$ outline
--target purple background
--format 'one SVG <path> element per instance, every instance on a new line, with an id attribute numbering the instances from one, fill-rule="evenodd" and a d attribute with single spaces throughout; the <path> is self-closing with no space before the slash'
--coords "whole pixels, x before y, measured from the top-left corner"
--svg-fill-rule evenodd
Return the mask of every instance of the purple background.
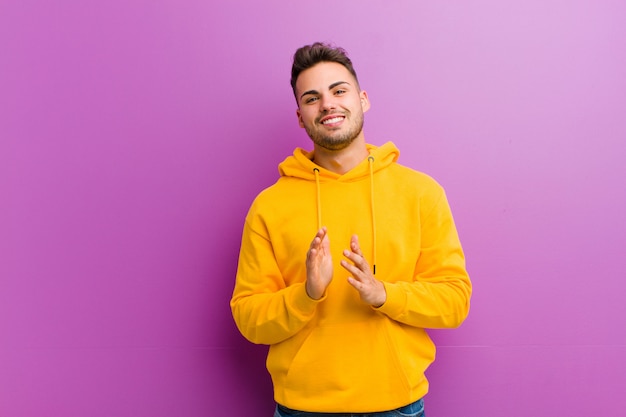
<path id="1" fill-rule="evenodd" d="M 499 417 L 587 415 L 618 416 L 626 409 L 625 259 L 626 237 L 626 4 L 622 1 L 465 1 L 219 2 L 178 0 L 50 1 L 0 1 L 0 417 L 60 416 L 119 417 L 186 416 L 235 415 L 270 416 L 273 406 L 270 381 L 264 367 L 265 347 L 249 344 L 237 332 L 228 309 L 244 216 L 254 196 L 277 178 L 277 164 L 297 146 L 309 147 L 309 140 L 297 124 L 295 105 L 288 81 L 291 56 L 297 47 L 316 40 L 333 41 L 349 50 L 372 103 L 365 126 L 367 141 L 379 145 L 391 139 L 401 148 L 400 162 L 434 176 L 448 191 L 475 287 L 471 315 L 459 330 L 431 332 L 439 347 L 438 360 L 429 371 L 432 392 L 426 397 L 429 417 L 477 416 Z"/>

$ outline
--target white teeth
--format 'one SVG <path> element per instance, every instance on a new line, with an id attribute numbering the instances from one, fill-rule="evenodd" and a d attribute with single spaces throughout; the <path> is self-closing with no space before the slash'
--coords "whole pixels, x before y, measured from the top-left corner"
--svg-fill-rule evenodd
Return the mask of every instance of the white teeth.
<path id="1" fill-rule="evenodd" d="M 336 123 L 344 119 L 342 118 L 344 117 L 333 117 L 335 118 L 328 119 L 322 122 L 322 124 L 329 124 Z"/>

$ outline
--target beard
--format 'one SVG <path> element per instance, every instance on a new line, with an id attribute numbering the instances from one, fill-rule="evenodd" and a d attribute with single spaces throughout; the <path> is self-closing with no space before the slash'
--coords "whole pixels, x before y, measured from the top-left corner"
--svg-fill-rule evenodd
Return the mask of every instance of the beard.
<path id="1" fill-rule="evenodd" d="M 358 112 L 353 120 L 348 118 L 349 114 L 343 114 L 346 118 L 345 120 L 350 122 L 349 126 L 345 127 L 345 131 L 334 134 L 321 131 L 321 129 L 317 129 L 321 117 L 316 120 L 314 124 L 309 126 L 305 125 L 305 130 L 315 145 L 331 151 L 337 151 L 347 148 L 362 132 L 364 120 L 362 112 Z"/>

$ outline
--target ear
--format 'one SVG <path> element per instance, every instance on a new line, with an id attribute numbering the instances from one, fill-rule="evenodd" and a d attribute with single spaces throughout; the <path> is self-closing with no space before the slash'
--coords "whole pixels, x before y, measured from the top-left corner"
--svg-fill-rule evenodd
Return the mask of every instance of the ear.
<path id="1" fill-rule="evenodd" d="M 362 111 L 365 112 L 369 109 L 371 105 L 368 96 L 367 92 L 365 90 L 361 90 L 359 94 L 360 98 L 361 108 L 362 106 Z"/>
<path id="2" fill-rule="evenodd" d="M 301 113 L 299 107 L 296 111 L 297 116 L 299 125 L 302 128 L 304 128 L 304 124 L 303 122 Z"/>

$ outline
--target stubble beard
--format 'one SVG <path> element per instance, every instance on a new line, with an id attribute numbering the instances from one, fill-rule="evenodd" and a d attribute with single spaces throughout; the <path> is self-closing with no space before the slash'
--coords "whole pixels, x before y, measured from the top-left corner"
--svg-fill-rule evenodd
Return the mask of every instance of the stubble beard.
<path id="1" fill-rule="evenodd" d="M 347 131 L 333 135 L 325 134 L 316 128 L 320 121 L 316 120 L 313 126 L 305 126 L 305 130 L 315 145 L 331 151 L 337 151 L 347 148 L 362 132 L 364 120 L 362 113 L 358 113 L 355 118 L 353 123 Z M 347 118 L 350 115 L 346 115 Z"/>

